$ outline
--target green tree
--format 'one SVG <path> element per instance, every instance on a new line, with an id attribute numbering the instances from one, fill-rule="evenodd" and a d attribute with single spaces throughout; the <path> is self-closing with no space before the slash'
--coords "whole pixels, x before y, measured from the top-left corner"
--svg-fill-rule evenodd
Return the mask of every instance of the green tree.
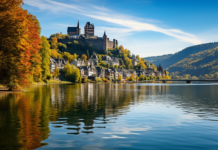
<path id="1" fill-rule="evenodd" d="M 135 81 L 135 78 L 133 74 L 132 73 L 129 79 L 129 81 Z"/>
<path id="2" fill-rule="evenodd" d="M 72 72 L 70 77 L 70 81 L 75 82 L 79 82 L 81 77 L 80 74 L 80 72 L 78 68 L 72 65 L 71 64 Z"/>
<path id="3" fill-rule="evenodd" d="M 139 61 L 140 59 L 139 55 L 136 55 L 136 57 Z"/>
<path id="4" fill-rule="evenodd" d="M 68 61 L 64 68 L 63 73 L 64 71 L 64 75 L 66 79 L 70 79 L 70 75 L 72 74 L 72 69 L 70 65 L 69 61 Z"/>
<path id="5" fill-rule="evenodd" d="M 122 75 L 119 75 L 118 80 L 121 81 L 122 81 Z"/>
<path id="6" fill-rule="evenodd" d="M 59 51 L 63 52 L 67 51 L 67 46 L 66 45 L 62 43 L 58 43 L 57 46 L 59 50 Z"/>
<path id="7" fill-rule="evenodd" d="M 62 56 L 63 56 L 64 59 L 70 62 L 73 62 L 71 61 L 75 60 L 75 55 L 71 55 L 71 54 L 67 52 L 63 52 Z"/>
<path id="8" fill-rule="evenodd" d="M 74 59 L 77 59 L 78 56 L 75 52 L 73 56 L 74 56 Z"/>
<path id="9" fill-rule="evenodd" d="M 218 72 L 215 72 L 214 74 L 214 78 L 217 79 L 218 79 Z"/>
<path id="10" fill-rule="evenodd" d="M 144 75 L 140 75 L 139 80 L 142 81 L 144 80 Z"/>
<path id="11" fill-rule="evenodd" d="M 87 49 L 87 59 L 89 59 L 89 51 Z"/>
<path id="12" fill-rule="evenodd" d="M 210 78 L 213 79 L 214 79 L 214 74 L 210 74 Z"/>
<path id="13" fill-rule="evenodd" d="M 65 78 L 70 81 L 75 82 L 79 82 L 81 77 L 80 74 L 80 72 L 78 68 L 72 65 L 71 66 L 69 62 L 67 62 L 67 64 L 65 66 L 63 71 L 64 71 Z"/>
<path id="14" fill-rule="evenodd" d="M 50 46 L 49 42 L 48 42 L 46 37 L 42 36 L 41 39 L 42 43 L 42 47 L 39 52 L 39 53 L 41 56 L 41 61 L 42 75 L 42 79 L 45 80 L 50 74 L 50 59 L 51 53 Z"/>
<path id="15" fill-rule="evenodd" d="M 139 69 L 146 69 L 147 68 L 143 61 L 140 60 L 138 65 L 139 67 Z"/>
<path id="16" fill-rule="evenodd" d="M 53 75 L 54 77 L 58 77 L 59 75 L 59 68 L 56 67 L 53 73 Z"/>
<path id="17" fill-rule="evenodd" d="M 207 74 L 205 74 L 204 77 L 205 79 L 209 79 L 209 75 Z"/>
<path id="18" fill-rule="evenodd" d="M 85 83 L 87 82 L 87 78 L 88 77 L 84 76 L 82 82 Z"/>

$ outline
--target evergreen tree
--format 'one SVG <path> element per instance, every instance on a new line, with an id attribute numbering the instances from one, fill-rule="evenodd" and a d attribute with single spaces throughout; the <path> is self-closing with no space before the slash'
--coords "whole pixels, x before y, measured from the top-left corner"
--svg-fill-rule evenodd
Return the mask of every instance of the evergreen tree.
<path id="1" fill-rule="evenodd" d="M 89 51 L 87 49 L 87 59 L 89 59 Z"/>

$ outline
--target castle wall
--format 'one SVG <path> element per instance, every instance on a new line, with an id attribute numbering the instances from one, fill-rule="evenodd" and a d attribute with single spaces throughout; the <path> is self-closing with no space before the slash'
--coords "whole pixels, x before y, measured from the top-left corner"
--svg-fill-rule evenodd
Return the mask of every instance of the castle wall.
<path id="1" fill-rule="evenodd" d="M 107 50 L 109 48 L 113 48 L 114 44 L 113 41 L 109 41 L 108 39 L 107 44 Z"/>
<path id="2" fill-rule="evenodd" d="M 102 50 L 107 50 L 108 48 L 112 48 L 114 47 L 114 43 L 113 41 L 109 41 L 109 39 L 107 39 L 107 45 L 106 42 L 104 42 L 103 38 L 99 38 L 97 39 L 58 39 L 58 42 L 60 42 L 64 44 L 67 44 L 69 42 L 73 42 L 75 40 L 79 42 L 80 43 L 86 44 L 90 44 L 97 49 Z"/>
<path id="3" fill-rule="evenodd" d="M 69 42 L 73 42 L 75 40 L 81 43 L 85 43 L 83 41 L 83 39 L 58 39 L 58 42 L 60 42 L 64 44 L 67 44 Z"/>
<path id="4" fill-rule="evenodd" d="M 85 42 L 89 44 L 92 44 L 92 46 L 100 50 L 104 50 L 103 47 L 103 39 L 85 39 Z"/>

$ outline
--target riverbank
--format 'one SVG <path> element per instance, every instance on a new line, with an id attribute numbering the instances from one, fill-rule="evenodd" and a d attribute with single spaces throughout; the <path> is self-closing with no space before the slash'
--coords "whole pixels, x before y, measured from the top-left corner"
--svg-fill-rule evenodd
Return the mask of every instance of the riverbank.
<path id="1" fill-rule="evenodd" d="M 33 83 L 30 85 L 42 85 L 57 84 L 72 84 L 72 82 L 67 81 L 63 81 L 49 80 L 48 83 L 43 82 Z M 15 91 L 9 91 L 9 89 L 7 87 L 0 85 L 0 95 L 11 93 L 18 93 L 26 91 L 25 90 Z"/>
<path id="2" fill-rule="evenodd" d="M 48 83 L 42 82 L 34 83 L 31 85 L 42 85 L 55 84 L 70 84 L 73 82 L 65 81 L 61 81 L 53 80 L 49 80 Z"/>
<path id="3" fill-rule="evenodd" d="M 19 91 L 9 91 L 8 88 L 4 87 L 5 86 L 0 86 L 0 96 L 4 94 L 14 93 L 18 93 L 23 92 L 23 90 Z"/>

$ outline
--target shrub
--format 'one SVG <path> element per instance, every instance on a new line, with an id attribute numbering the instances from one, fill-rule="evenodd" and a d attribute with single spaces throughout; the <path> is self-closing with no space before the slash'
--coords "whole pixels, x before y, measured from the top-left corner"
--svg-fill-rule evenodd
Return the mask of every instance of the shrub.
<path id="1" fill-rule="evenodd" d="M 100 78 L 96 78 L 96 80 L 94 81 L 98 82 L 102 82 L 102 79 Z"/>
<path id="2" fill-rule="evenodd" d="M 48 80 L 46 79 L 44 79 L 43 82 L 48 83 Z"/>
<path id="3" fill-rule="evenodd" d="M 84 76 L 82 80 L 83 83 L 86 83 L 88 80 L 86 76 Z"/>

